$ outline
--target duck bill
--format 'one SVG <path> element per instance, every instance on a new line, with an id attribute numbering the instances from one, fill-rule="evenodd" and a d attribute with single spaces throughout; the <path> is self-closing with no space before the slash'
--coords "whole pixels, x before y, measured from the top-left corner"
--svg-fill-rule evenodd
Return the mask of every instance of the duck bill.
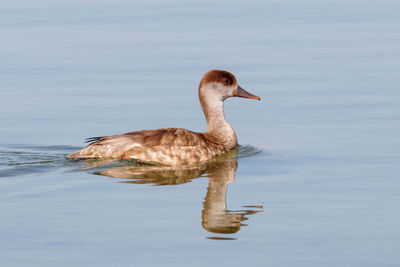
<path id="1" fill-rule="evenodd" d="M 260 97 L 259 97 L 248 92 L 239 86 L 238 87 L 235 92 L 234 90 L 233 96 L 238 97 L 240 97 L 252 99 L 260 100 Z"/>

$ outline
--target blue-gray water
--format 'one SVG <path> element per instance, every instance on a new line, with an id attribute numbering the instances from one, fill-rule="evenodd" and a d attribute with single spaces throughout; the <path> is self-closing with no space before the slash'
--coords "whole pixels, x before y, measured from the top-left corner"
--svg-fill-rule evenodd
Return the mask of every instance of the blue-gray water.
<path id="1" fill-rule="evenodd" d="M 0 10 L 0 262 L 1 266 L 337 266 L 400 266 L 400 230 L 400 133 L 400 5 L 398 1 L 178 1 L 35 1 L 25 1 L 3 1 Z M 103 163 L 66 160 L 63 156 L 81 147 L 85 138 L 162 127 L 182 127 L 197 131 L 205 130 L 205 123 L 197 98 L 197 87 L 202 74 L 212 68 L 225 69 L 235 73 L 242 87 L 262 98 L 261 102 L 244 99 L 228 99 L 225 104 L 225 113 L 235 130 L 241 145 L 237 156 L 215 165 L 177 172 L 169 170 L 146 170 L 125 161 Z"/>

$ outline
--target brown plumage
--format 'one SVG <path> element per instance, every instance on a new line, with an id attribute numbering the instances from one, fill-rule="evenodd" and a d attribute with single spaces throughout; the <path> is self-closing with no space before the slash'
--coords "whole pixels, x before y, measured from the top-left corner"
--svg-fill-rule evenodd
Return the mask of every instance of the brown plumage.
<path id="1" fill-rule="evenodd" d="M 249 93 L 237 85 L 236 78 L 230 72 L 219 70 L 211 70 L 204 75 L 199 86 L 199 99 L 206 118 L 208 127 L 206 133 L 199 133 L 179 128 L 165 128 L 153 130 L 145 130 L 110 136 L 89 138 L 88 141 L 91 142 L 88 146 L 72 154 L 67 156 L 71 158 L 110 158 L 133 159 L 144 163 L 168 165 L 190 165 L 205 161 L 222 154 L 232 149 L 237 146 L 237 138 L 232 128 L 226 120 L 223 111 L 223 102 L 227 97 L 236 96 L 257 99 L 261 99 Z"/>

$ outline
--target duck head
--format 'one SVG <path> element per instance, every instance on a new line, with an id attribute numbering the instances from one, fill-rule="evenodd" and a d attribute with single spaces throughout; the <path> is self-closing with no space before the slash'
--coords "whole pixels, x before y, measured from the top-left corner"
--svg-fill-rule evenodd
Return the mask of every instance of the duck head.
<path id="1" fill-rule="evenodd" d="M 222 70 L 209 70 L 203 77 L 200 83 L 199 88 L 199 95 L 201 103 L 206 99 L 217 101 L 223 101 L 230 97 L 240 97 L 253 99 L 260 100 L 260 97 L 254 95 L 248 92 L 239 86 L 235 77 L 232 73 Z"/>

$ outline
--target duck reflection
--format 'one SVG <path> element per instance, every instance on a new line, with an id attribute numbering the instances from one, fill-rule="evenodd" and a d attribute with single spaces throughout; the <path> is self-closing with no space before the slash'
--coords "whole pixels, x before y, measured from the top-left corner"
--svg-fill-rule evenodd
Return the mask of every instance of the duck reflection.
<path id="1" fill-rule="evenodd" d="M 177 185 L 186 183 L 198 177 L 208 177 L 208 184 L 207 193 L 204 199 L 202 214 L 202 227 L 206 230 L 213 233 L 230 234 L 238 232 L 243 224 L 242 222 L 248 219 L 246 216 L 257 213 L 262 211 L 263 206 L 244 206 L 245 210 L 239 210 L 235 211 L 227 210 L 226 200 L 226 196 L 229 184 L 234 181 L 238 163 L 236 158 L 239 149 L 235 149 L 225 154 L 208 162 L 193 166 L 180 167 L 136 165 L 120 167 L 113 167 L 94 173 L 110 177 L 128 179 L 122 183 L 144 184 L 165 185 Z M 231 239 L 233 238 L 210 237 L 210 239 Z"/>

